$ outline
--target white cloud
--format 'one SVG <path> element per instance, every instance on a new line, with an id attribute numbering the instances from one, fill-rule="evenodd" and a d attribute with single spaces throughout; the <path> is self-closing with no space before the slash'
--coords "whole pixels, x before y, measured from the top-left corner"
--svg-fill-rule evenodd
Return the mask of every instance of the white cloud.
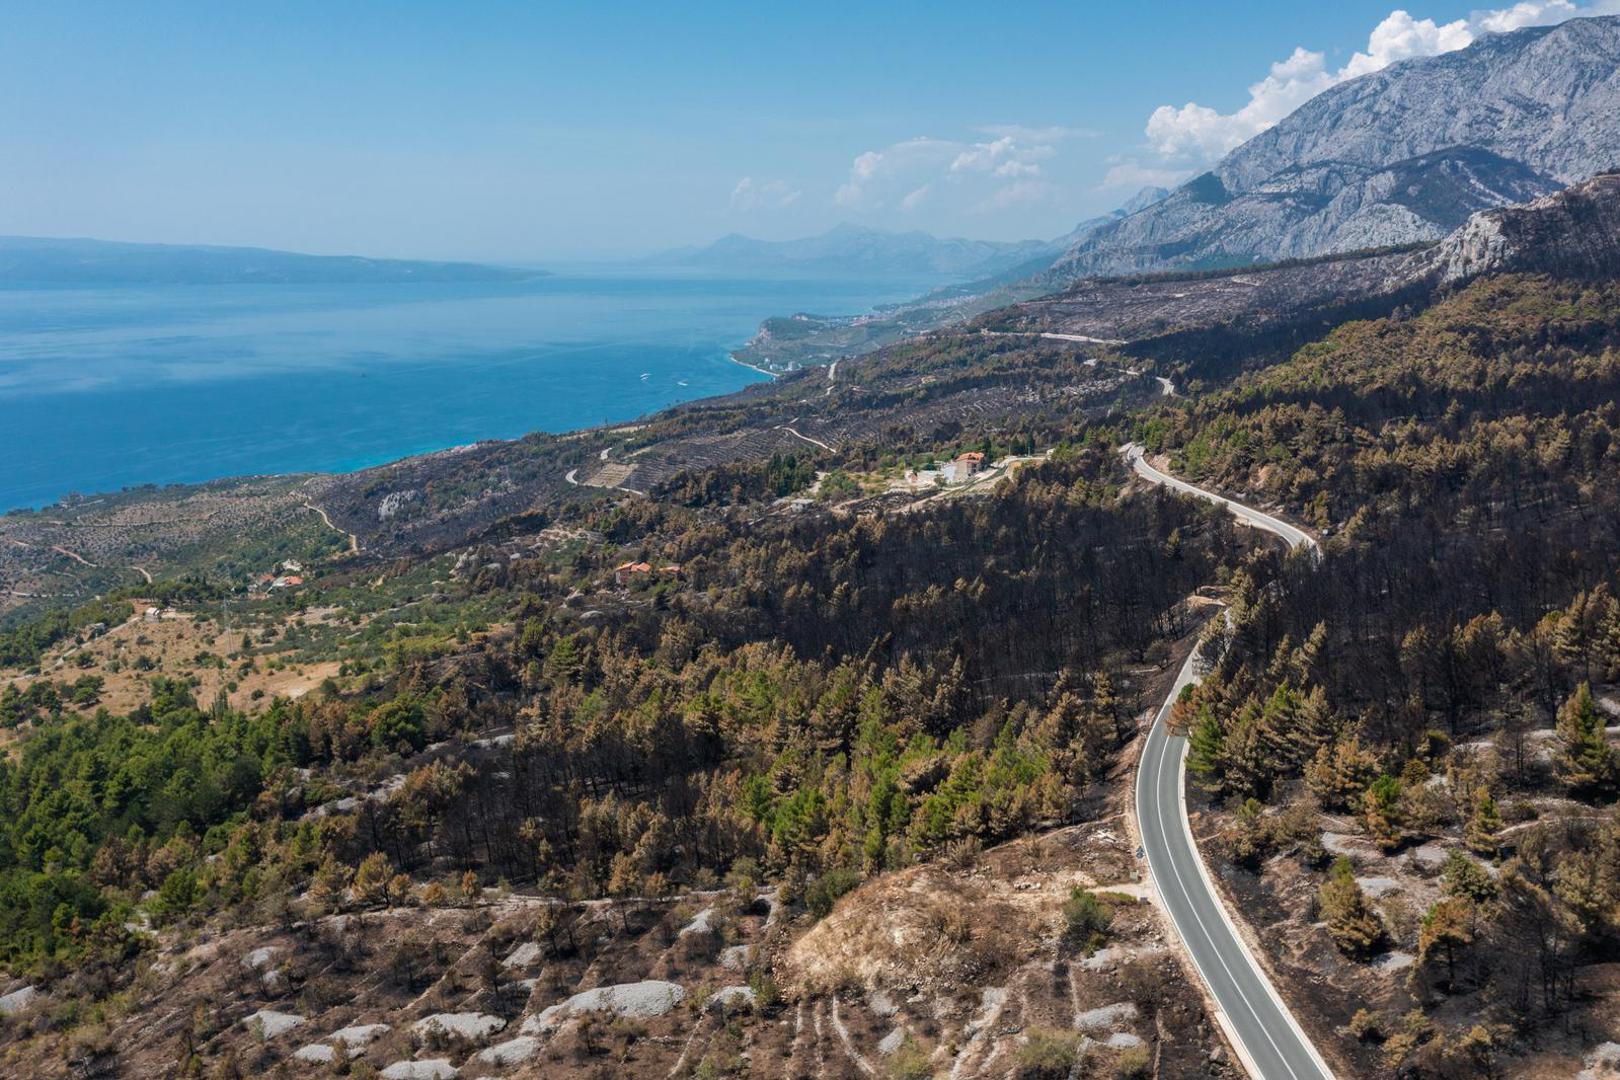
<path id="1" fill-rule="evenodd" d="M 759 209 L 781 209 L 792 205 L 800 199 L 802 192 L 781 180 L 757 181 L 752 177 L 744 176 L 735 186 L 730 197 L 731 210 L 744 213 Z"/>
<path id="2" fill-rule="evenodd" d="M 1276 123 L 1311 98 L 1340 82 L 1377 71 L 1400 60 L 1437 55 L 1465 47 L 1484 34 L 1555 23 L 1577 16 L 1620 12 L 1620 0 L 1597 0 L 1581 7 L 1567 0 L 1525 0 L 1509 8 L 1474 12 L 1467 18 L 1441 24 L 1431 19 L 1416 19 L 1404 10 L 1394 10 L 1371 31 L 1365 51 L 1356 52 L 1340 69 L 1328 69 L 1324 54 L 1297 47 L 1287 59 L 1274 63 L 1266 76 L 1249 87 L 1249 100 L 1235 112 L 1224 114 L 1205 105 L 1159 106 L 1150 117 L 1145 130 L 1151 148 L 1164 160 L 1210 163 Z"/>
<path id="3" fill-rule="evenodd" d="M 1103 190 L 1125 190 L 1133 193 L 1145 187 L 1156 187 L 1173 188 L 1188 179 L 1192 170 L 1182 167 L 1157 167 L 1129 159 L 1117 159 L 1110 162 L 1110 167 L 1098 187 Z"/>
<path id="4" fill-rule="evenodd" d="M 926 183 L 906 194 L 900 201 L 899 206 L 902 211 L 908 213 L 914 212 L 929 196 L 933 187 L 931 183 Z"/>
<path id="5" fill-rule="evenodd" d="M 1088 139 L 1100 137 L 1101 133 L 1094 129 L 1081 128 L 1059 125 L 1036 127 L 1014 124 L 986 125 L 978 129 L 982 133 L 999 137 L 1011 137 L 1022 142 L 1034 144 L 1050 144 L 1075 139 Z"/>
<path id="6" fill-rule="evenodd" d="M 1037 175 L 1040 171 L 1038 161 L 1051 157 L 1055 151 L 1051 145 L 1021 143 L 1012 136 L 1004 136 L 988 143 L 976 143 L 955 156 L 950 166 L 951 172 L 989 172 L 997 176 Z"/>
<path id="7" fill-rule="evenodd" d="M 980 212 L 992 212 L 1018 206 L 1043 202 L 1055 193 L 1054 185 L 1042 180 L 1020 179 L 998 188 L 986 199 L 974 208 Z"/>
<path id="8" fill-rule="evenodd" d="M 1488 33 L 1506 32 L 1529 26 L 1553 24 L 1583 14 L 1610 14 L 1615 12 L 1620 5 L 1597 3 L 1584 12 L 1574 4 L 1563 0 L 1551 0 L 1544 3 L 1522 2 L 1508 8 L 1495 11 L 1477 12 L 1471 17 L 1480 29 Z"/>
<path id="9" fill-rule="evenodd" d="M 902 193 L 911 193 L 931 176 L 943 170 L 953 158 L 963 151 L 961 143 L 924 137 L 917 137 L 893 144 L 882 150 L 867 150 L 853 159 L 848 181 L 838 189 L 834 199 L 839 205 L 851 208 L 878 208 Z"/>
<path id="10" fill-rule="evenodd" d="M 1033 128 L 1016 125 L 1003 125 L 980 130 L 995 137 L 980 141 L 912 138 L 878 150 L 867 150 L 853 159 L 847 181 L 836 191 L 835 202 L 850 209 L 876 210 L 892 204 L 908 212 L 948 189 L 960 191 L 988 206 L 1006 187 L 1016 188 L 1015 201 L 1028 199 L 1032 180 L 1043 175 L 1042 162 L 1054 157 L 1057 142 L 1087 135 L 1082 130 L 1059 127 Z M 1014 183 L 987 191 L 986 181 Z"/>
<path id="11" fill-rule="evenodd" d="M 993 175 L 1003 178 L 1040 176 L 1041 168 L 1038 164 L 1022 161 L 1010 160 L 1002 163 L 993 170 Z"/>

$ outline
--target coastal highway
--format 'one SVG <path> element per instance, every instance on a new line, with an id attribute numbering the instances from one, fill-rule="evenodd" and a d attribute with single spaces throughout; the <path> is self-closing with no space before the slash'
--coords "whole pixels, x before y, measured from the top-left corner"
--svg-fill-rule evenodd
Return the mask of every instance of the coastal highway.
<path id="1" fill-rule="evenodd" d="M 1186 738 L 1170 735 L 1167 725 L 1170 709 L 1183 688 L 1199 680 L 1197 649 L 1186 660 L 1155 718 L 1140 758 L 1136 791 L 1136 811 L 1149 871 L 1162 904 L 1216 1004 L 1219 1020 L 1251 1075 L 1262 1080 L 1331 1080 L 1333 1075 L 1289 1010 L 1229 918 L 1193 839 L 1186 811 L 1185 776 Z M 1176 479 L 1147 464 L 1140 447 L 1128 443 L 1123 452 L 1137 473 L 1149 480 L 1222 505 L 1253 526 L 1278 534 L 1291 546 L 1318 550 L 1315 540 L 1287 523 Z"/>

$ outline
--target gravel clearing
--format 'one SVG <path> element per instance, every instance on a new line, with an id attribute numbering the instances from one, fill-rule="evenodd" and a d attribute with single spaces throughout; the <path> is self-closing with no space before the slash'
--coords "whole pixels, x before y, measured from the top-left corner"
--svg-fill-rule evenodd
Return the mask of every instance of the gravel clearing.
<path id="1" fill-rule="evenodd" d="M 506 1021 L 500 1017 L 488 1014 L 472 1013 L 441 1013 L 429 1016 L 416 1022 L 412 1029 L 415 1034 L 423 1037 L 431 1035 L 436 1031 L 473 1041 L 480 1041 L 501 1030 L 506 1026 Z"/>
<path id="2" fill-rule="evenodd" d="M 540 959 L 543 954 L 542 946 L 533 941 L 520 944 L 500 962 L 505 968 L 528 967 Z"/>
<path id="3" fill-rule="evenodd" d="M 882 989 L 876 989 L 869 994 L 867 1000 L 868 1007 L 875 1015 L 885 1018 L 894 1017 L 899 1011 L 899 1007 Z"/>
<path id="4" fill-rule="evenodd" d="M 1109 946 L 1095 951 L 1081 960 L 1080 965 L 1083 970 L 1094 972 L 1106 971 L 1111 970 L 1127 957 L 1128 953 L 1124 949 L 1114 946 Z"/>
<path id="5" fill-rule="evenodd" d="M 710 997 L 706 1007 L 712 1010 L 729 1011 L 735 1008 L 745 1008 L 753 1006 L 757 999 L 757 995 L 751 987 L 743 985 L 734 985 L 719 989 Z"/>
<path id="6" fill-rule="evenodd" d="M 1427 843 L 1413 849 L 1410 858 L 1415 865 L 1425 870 L 1432 871 L 1438 871 L 1443 867 L 1447 857 L 1446 849 L 1437 844 Z"/>
<path id="7" fill-rule="evenodd" d="M 512 1039 L 495 1045 L 477 1054 L 477 1059 L 480 1063 L 498 1066 L 516 1065 L 527 1061 L 537 1053 L 541 1044 L 539 1037 L 525 1035 L 520 1035 Z"/>
<path id="8" fill-rule="evenodd" d="M 1577 1074 L 1576 1080 L 1603 1080 L 1607 1077 L 1620 1074 L 1620 1042 L 1604 1042 L 1592 1050 L 1585 1058 L 1583 1070 Z"/>
<path id="9" fill-rule="evenodd" d="M 363 1047 L 377 1040 L 393 1028 L 385 1022 L 344 1027 L 335 1032 L 329 1037 L 329 1041 L 347 1046 L 351 1049 L 351 1057 L 356 1052 L 355 1048 Z"/>
<path id="10" fill-rule="evenodd" d="M 247 953 L 243 958 L 243 965 L 250 969 L 257 970 L 268 965 L 281 950 L 274 946 L 263 946 Z"/>
<path id="11" fill-rule="evenodd" d="M 268 1010 L 259 1010 L 242 1021 L 243 1025 L 251 1028 L 258 1024 L 265 1040 L 272 1039 L 304 1023 L 306 1018 L 301 1015 Z"/>
<path id="12" fill-rule="evenodd" d="M 22 987 L 0 997 L 0 1016 L 9 1016 L 24 1010 L 30 1006 L 39 995 L 38 989 L 32 985 Z"/>
<path id="13" fill-rule="evenodd" d="M 458 1070 L 445 1058 L 396 1062 L 381 1071 L 382 1080 L 451 1080 L 458 1076 Z"/>
<path id="14" fill-rule="evenodd" d="M 1121 1002 L 1079 1013 L 1074 1020 L 1074 1028 L 1083 1031 L 1094 1031 L 1104 1029 L 1114 1029 L 1137 1018 L 1138 1010 L 1135 1004 L 1130 1002 Z"/>
<path id="15" fill-rule="evenodd" d="M 679 932 L 680 937 L 695 934 L 712 932 L 712 922 L 714 915 L 714 908 L 706 908 L 701 911 L 685 926 Z"/>
<path id="16" fill-rule="evenodd" d="M 1352 857 L 1369 855 L 1373 850 L 1372 845 L 1366 839 L 1350 834 L 1331 832 L 1322 832 L 1322 846 L 1332 854 Z"/>
<path id="17" fill-rule="evenodd" d="M 1399 891 L 1401 885 L 1396 879 L 1382 876 L 1370 876 L 1355 878 L 1357 883 L 1367 895 L 1373 898 L 1380 898 L 1391 893 Z"/>
<path id="18" fill-rule="evenodd" d="M 600 987 L 579 993 L 525 1020 L 520 1030 L 525 1035 L 543 1034 L 553 1030 L 569 1017 L 583 1013 L 608 1012 L 620 1017 L 635 1018 L 650 1018 L 665 1015 L 684 999 L 686 992 L 680 984 L 659 980 L 644 981 Z"/>

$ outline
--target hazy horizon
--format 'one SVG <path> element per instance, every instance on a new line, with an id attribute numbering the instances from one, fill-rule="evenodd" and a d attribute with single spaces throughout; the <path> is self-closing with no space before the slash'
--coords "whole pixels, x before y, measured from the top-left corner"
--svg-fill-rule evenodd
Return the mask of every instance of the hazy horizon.
<path id="1" fill-rule="evenodd" d="M 1183 3 L 1160 5 L 1159 16 L 1041 4 L 1016 21 L 980 5 L 953 3 L 918 11 L 756 9 L 735 4 L 692 11 L 646 6 L 587 12 L 509 6 L 448 12 L 431 5 L 279 6 L 274 13 L 182 2 L 116 8 L 70 3 L 12 11 L 0 48 L 1 234 L 525 264 L 620 260 L 708 242 L 733 231 L 771 241 L 816 235 L 843 221 L 881 229 L 998 240 L 1051 239 L 1118 205 L 1142 186 L 1184 180 L 1322 89 L 1396 60 L 1459 48 L 1486 32 L 1619 9 L 1618 0 L 1529 2 L 1490 12 L 1446 2 L 1392 13 L 1388 0 L 1357 0 L 1324 11 L 1268 0 L 1237 11 Z"/>

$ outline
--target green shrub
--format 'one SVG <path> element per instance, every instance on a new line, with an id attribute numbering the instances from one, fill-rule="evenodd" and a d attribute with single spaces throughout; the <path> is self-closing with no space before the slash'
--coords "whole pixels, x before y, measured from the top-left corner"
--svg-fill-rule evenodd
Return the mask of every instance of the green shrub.
<path id="1" fill-rule="evenodd" d="M 1114 919 L 1114 911 L 1093 893 L 1079 886 L 1075 886 L 1063 906 L 1063 915 L 1067 933 L 1081 943 L 1089 951 L 1099 947 Z"/>
<path id="2" fill-rule="evenodd" d="M 860 875 L 852 869 L 839 867 L 828 871 L 809 884 L 805 891 L 806 906 L 817 920 L 824 918 L 828 915 L 839 898 L 855 888 L 861 881 Z"/>
<path id="3" fill-rule="evenodd" d="M 1027 1041 L 1018 1049 L 1016 1060 L 1016 1075 L 1019 1080 L 1066 1080 L 1080 1061 L 1080 1048 L 1078 1036 L 1070 1032 L 1044 1027 L 1030 1027 L 1025 1033 Z"/>

